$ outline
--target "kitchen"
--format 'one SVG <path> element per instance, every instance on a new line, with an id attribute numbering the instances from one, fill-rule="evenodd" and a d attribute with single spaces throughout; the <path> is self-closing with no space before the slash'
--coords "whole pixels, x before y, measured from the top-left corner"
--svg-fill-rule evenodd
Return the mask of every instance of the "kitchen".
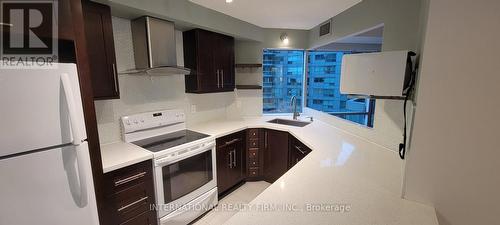
<path id="1" fill-rule="evenodd" d="M 0 224 L 388 224 L 497 224 L 499 182 L 494 173 L 498 168 L 494 129 L 499 123 L 495 116 L 500 113 L 498 105 L 476 100 L 491 96 L 498 82 L 494 60 L 499 46 L 490 44 L 500 36 L 500 31 L 485 26 L 500 20 L 496 12 L 500 4 L 485 0 L 481 4 L 464 1 L 404 0 L 344 0 L 307 2 L 222 0 L 218 1 L 199 0 L 181 1 L 68 0 L 42 2 L 2 1 L 2 66 L 0 70 L 1 115 L 7 123 L 0 128 L 0 198 Z M 20 66 L 21 61 L 34 55 L 58 60 L 56 64 Z M 31 21 L 25 26 L 19 14 Z M 41 51 L 42 46 L 52 50 L 50 54 Z M 48 29 L 47 21 L 52 22 L 54 29 Z M 332 112 L 331 107 L 346 109 Z M 467 21 L 460 20 L 465 13 Z"/>

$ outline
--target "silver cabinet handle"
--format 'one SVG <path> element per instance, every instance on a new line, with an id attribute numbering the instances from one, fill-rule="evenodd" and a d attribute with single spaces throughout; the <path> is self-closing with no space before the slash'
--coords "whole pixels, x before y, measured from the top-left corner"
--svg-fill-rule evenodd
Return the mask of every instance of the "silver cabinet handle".
<path id="1" fill-rule="evenodd" d="M 298 146 L 293 146 L 302 154 L 306 154 L 306 151 L 302 150 L 303 149 Z"/>
<path id="2" fill-rule="evenodd" d="M 142 172 L 140 173 L 139 173 L 135 175 L 131 176 L 127 178 L 122 179 L 115 182 L 115 187 L 125 184 L 138 179 L 144 177 L 146 174 L 146 172 Z"/>
<path id="3" fill-rule="evenodd" d="M 269 132 L 265 131 L 265 149 L 267 149 L 268 145 L 268 133 Z"/>
<path id="4" fill-rule="evenodd" d="M 116 68 L 116 64 L 114 62 L 112 65 L 114 80 L 114 82 L 115 86 L 114 84 L 115 93 L 118 93 L 118 77 Z"/>
<path id="5" fill-rule="evenodd" d="M 232 168 L 233 162 L 232 164 L 233 160 L 232 153 L 234 152 L 230 151 L 229 154 L 229 168 L 232 169 L 233 167 Z"/>
<path id="6" fill-rule="evenodd" d="M 233 152 L 233 168 L 236 168 L 237 165 L 236 160 L 237 157 L 235 156 L 237 156 L 236 151 L 236 149 L 234 149 Z"/>
<path id="7" fill-rule="evenodd" d="M 217 73 L 217 88 L 220 88 L 220 73 L 218 69 L 216 73 Z"/>
<path id="8" fill-rule="evenodd" d="M 221 70 L 221 74 L 222 80 L 221 78 L 222 83 L 221 81 L 222 88 L 224 88 L 224 70 Z"/>
<path id="9" fill-rule="evenodd" d="M 225 143 L 225 145 L 230 145 L 235 143 L 241 140 L 239 138 L 235 138 L 237 139 L 234 139 L 230 141 Z"/>
<path id="10" fill-rule="evenodd" d="M 147 196 L 145 197 L 144 197 L 138 200 L 124 206 L 119 208 L 117 211 L 119 212 L 131 207 L 139 203 L 148 199 L 148 196 Z"/>

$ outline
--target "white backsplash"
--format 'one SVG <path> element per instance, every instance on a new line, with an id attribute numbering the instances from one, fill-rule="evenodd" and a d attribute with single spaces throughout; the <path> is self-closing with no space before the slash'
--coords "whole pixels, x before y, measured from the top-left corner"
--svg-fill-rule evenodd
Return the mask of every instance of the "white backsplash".
<path id="1" fill-rule="evenodd" d="M 119 120 L 121 116 L 143 112 L 156 110 L 180 108 L 185 110 L 188 125 L 202 122 L 208 120 L 226 118 L 228 109 L 235 105 L 235 93 L 231 92 L 225 93 L 204 94 L 200 95 L 194 94 L 185 94 L 184 75 L 157 76 L 151 77 L 147 76 L 127 75 L 119 75 L 120 95 L 120 99 L 95 101 L 96 113 L 101 144 L 121 141 Z M 112 19 L 117 63 L 118 71 L 122 71 L 135 68 L 130 20 L 114 17 Z M 176 31 L 178 65 L 183 65 L 182 34 L 180 31 Z M 195 105 L 196 112 L 191 111 L 192 105 Z M 230 110 L 233 115 L 236 111 Z"/>

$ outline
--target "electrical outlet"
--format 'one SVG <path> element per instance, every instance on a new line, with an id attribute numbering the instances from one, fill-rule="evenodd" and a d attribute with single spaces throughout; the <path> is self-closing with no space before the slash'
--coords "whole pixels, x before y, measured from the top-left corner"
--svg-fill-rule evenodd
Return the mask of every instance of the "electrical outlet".
<path id="1" fill-rule="evenodd" d="M 196 105 L 192 104 L 194 105 L 191 105 L 191 113 L 196 113 L 197 112 L 197 108 Z"/>

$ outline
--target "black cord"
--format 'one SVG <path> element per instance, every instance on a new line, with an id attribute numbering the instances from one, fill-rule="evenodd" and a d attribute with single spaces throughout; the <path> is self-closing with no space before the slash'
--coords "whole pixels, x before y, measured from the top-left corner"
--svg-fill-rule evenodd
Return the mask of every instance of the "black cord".
<path id="1" fill-rule="evenodd" d="M 405 159 L 406 150 L 407 132 L 407 120 L 406 111 L 407 103 L 411 91 L 409 89 L 406 96 L 405 96 L 403 113 L 404 115 L 404 126 L 403 139 L 404 137 L 403 143 L 400 143 L 399 148 L 399 154 L 401 159 Z"/>

